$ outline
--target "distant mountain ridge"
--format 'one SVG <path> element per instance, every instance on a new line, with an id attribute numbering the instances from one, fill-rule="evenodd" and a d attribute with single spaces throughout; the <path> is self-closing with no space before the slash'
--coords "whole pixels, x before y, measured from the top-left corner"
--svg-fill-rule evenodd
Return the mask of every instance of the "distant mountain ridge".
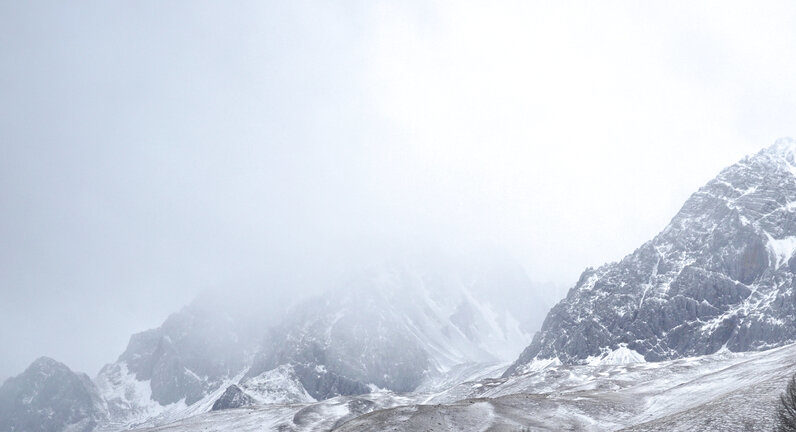
<path id="1" fill-rule="evenodd" d="M 496 293 L 479 292 L 478 279 L 459 278 L 467 272 L 461 268 L 451 272 L 417 271 L 414 266 L 393 266 L 366 271 L 346 281 L 346 289 L 338 295 L 320 298 L 298 305 L 285 321 L 269 331 L 264 347 L 248 375 L 257 374 L 286 363 L 293 364 L 299 372 L 323 375 L 323 380 L 333 380 L 339 389 L 370 385 L 402 392 L 412 391 L 426 379 L 445 372 L 455 365 L 471 362 L 486 363 L 510 359 L 511 352 L 520 352 L 522 341 L 530 338 L 511 312 L 489 300 Z M 344 391 L 329 392 L 322 389 L 310 389 L 315 385 L 305 381 L 305 386 L 316 399 L 323 399 L 340 394 L 357 394 Z M 520 290 L 526 281 L 507 278 L 499 282 L 513 291 Z M 520 271 L 510 267 L 500 273 L 504 275 Z"/>
<path id="2" fill-rule="evenodd" d="M 585 271 L 566 297 L 549 312 L 540 331 L 514 364 L 506 371 L 507 375 L 521 373 L 539 360 L 556 359 L 566 364 L 581 363 L 625 347 L 652 361 L 714 353 L 723 348 L 733 351 L 760 350 L 783 345 L 796 340 L 796 156 L 796 140 L 780 139 L 775 144 L 728 167 L 689 198 L 678 213 L 660 234 L 620 261 Z"/>
<path id="3" fill-rule="evenodd" d="M 463 262 L 457 259 L 393 260 L 354 272 L 327 293 L 300 301 L 283 314 L 272 313 L 281 306 L 270 304 L 252 319 L 236 317 L 235 305 L 220 304 L 216 299 L 200 299 L 169 317 L 160 327 L 135 334 L 116 362 L 104 366 L 93 381 L 56 362 L 58 373 L 49 379 L 70 390 L 41 396 L 33 371 L 8 380 L 0 393 L 0 412 L 13 412 L 26 424 L 41 423 L 46 431 L 74 430 L 103 432 L 163 424 L 209 411 L 243 407 L 251 405 L 308 403 L 343 395 L 359 395 L 382 389 L 404 392 L 445 379 L 447 372 L 477 369 L 477 363 L 509 362 L 529 340 L 534 321 L 521 322 L 514 318 L 536 308 L 537 313 L 526 316 L 541 317 L 546 306 L 531 295 L 531 284 L 522 268 L 503 255 Z M 65 412 L 50 420 L 34 414 L 65 405 Z M 26 427 L 9 430 L 39 430 Z M 29 402 L 43 400 L 40 406 Z"/>
<path id="4" fill-rule="evenodd" d="M 173 424 L 175 430 L 192 430 L 194 420 L 215 422 L 209 430 L 227 430 L 241 424 L 254 431 L 271 422 L 292 430 L 312 430 L 315 425 L 373 428 L 385 422 L 399 426 L 409 416 L 418 424 L 432 426 L 442 419 L 453 420 L 448 429 L 466 425 L 552 425 L 563 421 L 584 427 L 595 417 L 606 421 L 632 408 L 625 426 L 641 421 L 704 424 L 697 414 L 682 416 L 677 407 L 714 407 L 714 418 L 729 407 L 738 411 L 738 401 L 712 398 L 728 387 L 738 394 L 754 387 L 753 364 L 772 366 L 771 371 L 755 371 L 767 383 L 761 399 L 770 404 L 777 379 L 791 372 L 793 346 L 750 355 L 729 353 L 770 349 L 796 342 L 796 141 L 783 139 L 725 169 L 692 195 L 660 234 L 618 262 L 587 269 L 562 301 L 550 310 L 529 346 L 529 334 L 546 310 L 521 266 L 500 253 L 469 257 L 417 257 L 387 261 L 357 269 L 325 293 L 296 302 L 284 313 L 275 313 L 283 304 L 268 304 L 252 316 L 235 314 L 235 305 L 211 300 L 196 301 L 168 318 L 160 327 L 133 335 L 117 361 L 105 366 L 94 380 L 46 357 L 37 360 L 24 372 L 0 385 L 0 430 L 14 432 L 106 432 Z M 712 396 L 692 406 L 669 393 L 687 391 L 664 376 L 695 368 L 699 369 L 679 377 L 690 391 L 710 381 Z M 659 394 L 632 380 L 649 375 L 668 390 Z M 581 418 L 562 411 L 553 391 L 570 392 L 565 401 Z M 648 413 L 652 400 L 666 400 L 669 406 L 660 413 Z M 531 418 L 528 411 L 546 406 L 547 418 Z M 723 368 L 720 375 L 698 366 L 703 363 Z M 587 402 L 580 391 L 594 392 L 601 397 Z M 614 387 L 624 390 L 618 406 Z M 741 387 L 722 380 L 745 381 Z M 738 414 L 731 425 L 745 420 Z"/>

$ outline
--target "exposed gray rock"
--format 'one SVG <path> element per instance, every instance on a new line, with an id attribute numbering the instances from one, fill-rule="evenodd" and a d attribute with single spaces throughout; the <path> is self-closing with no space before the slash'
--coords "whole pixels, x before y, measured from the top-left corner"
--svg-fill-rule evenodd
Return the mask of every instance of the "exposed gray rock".
<path id="1" fill-rule="evenodd" d="M 238 408 L 254 405 L 256 402 L 252 397 L 248 395 L 235 384 L 229 386 L 226 390 L 214 403 L 211 409 L 213 411 Z"/>
<path id="2" fill-rule="evenodd" d="M 6 380 L 0 388 L 0 430 L 7 432 L 59 432 L 67 429 L 76 432 L 87 432 L 93 430 L 95 426 L 106 418 L 102 402 L 94 385 L 87 375 L 73 372 L 63 364 L 46 357 L 42 357 L 33 362 L 22 374 Z"/>
<path id="3" fill-rule="evenodd" d="M 370 393 L 370 388 L 363 383 L 340 375 L 329 371 L 324 367 L 316 365 L 294 365 L 295 372 L 303 386 L 310 395 L 317 400 L 321 400 L 340 395 L 356 395 Z"/>
<path id="4" fill-rule="evenodd" d="M 758 350 L 782 345 L 796 340 L 796 295 L 794 291 L 796 260 L 796 142 L 784 138 L 771 146 L 727 168 L 688 199 L 680 211 L 660 234 L 620 261 L 585 271 L 566 297 L 550 311 L 540 331 L 506 374 L 516 373 L 534 359 L 558 357 L 563 363 L 576 363 L 623 344 L 640 353 L 649 361 L 713 353 L 725 346 L 732 351 Z"/>

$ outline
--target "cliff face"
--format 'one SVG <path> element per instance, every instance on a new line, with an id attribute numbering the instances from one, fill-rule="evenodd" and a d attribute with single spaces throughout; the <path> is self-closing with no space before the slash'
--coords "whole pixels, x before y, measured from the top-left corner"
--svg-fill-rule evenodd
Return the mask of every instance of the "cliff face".
<path id="1" fill-rule="evenodd" d="M 724 347 L 732 351 L 760 350 L 796 341 L 796 298 L 794 294 L 796 261 L 796 141 L 784 138 L 771 146 L 729 167 L 691 196 L 665 229 L 654 238 L 620 261 L 585 271 L 566 297 L 550 311 L 540 331 L 514 364 L 507 370 L 506 375 L 522 372 L 536 359 L 556 358 L 565 363 L 577 363 L 625 346 L 651 361 L 714 353 Z"/>

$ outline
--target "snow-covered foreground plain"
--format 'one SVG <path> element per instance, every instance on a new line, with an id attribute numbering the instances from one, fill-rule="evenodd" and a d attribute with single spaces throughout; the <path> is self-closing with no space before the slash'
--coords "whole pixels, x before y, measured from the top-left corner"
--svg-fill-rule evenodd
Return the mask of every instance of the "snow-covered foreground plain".
<path id="1" fill-rule="evenodd" d="M 411 394 L 381 392 L 355 397 L 339 397 L 316 403 L 266 406 L 205 413 L 164 426 L 140 430 L 177 432 L 190 431 L 361 431 L 384 430 L 392 431 L 531 430 L 575 430 L 692 431 L 771 430 L 778 396 L 791 374 L 796 373 L 796 344 L 767 351 L 744 353 L 721 352 L 713 355 L 655 363 L 640 363 L 564 366 L 551 362 L 538 370 L 507 378 L 483 377 L 456 384 L 446 381 Z M 485 375 L 498 376 L 500 368 L 485 368 Z M 472 376 L 462 371 L 462 377 Z"/>

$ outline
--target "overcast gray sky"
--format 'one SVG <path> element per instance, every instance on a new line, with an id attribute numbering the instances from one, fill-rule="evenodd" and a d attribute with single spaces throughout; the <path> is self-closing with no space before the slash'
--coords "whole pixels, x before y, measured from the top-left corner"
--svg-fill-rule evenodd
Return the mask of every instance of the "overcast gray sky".
<path id="1" fill-rule="evenodd" d="M 794 132 L 796 84 L 796 5 L 792 2 L 409 2 L 405 1 L 319 2 L 0 2 L 0 379 L 18 373 L 38 355 L 49 355 L 91 375 L 120 354 L 131 333 L 155 326 L 205 288 L 259 289 L 276 297 L 317 288 L 359 259 L 395 247 L 409 248 L 428 240 L 454 244 L 492 242 L 515 254 L 534 280 L 571 285 L 585 267 L 619 259 L 659 231 L 694 190 L 737 159 Z"/>

